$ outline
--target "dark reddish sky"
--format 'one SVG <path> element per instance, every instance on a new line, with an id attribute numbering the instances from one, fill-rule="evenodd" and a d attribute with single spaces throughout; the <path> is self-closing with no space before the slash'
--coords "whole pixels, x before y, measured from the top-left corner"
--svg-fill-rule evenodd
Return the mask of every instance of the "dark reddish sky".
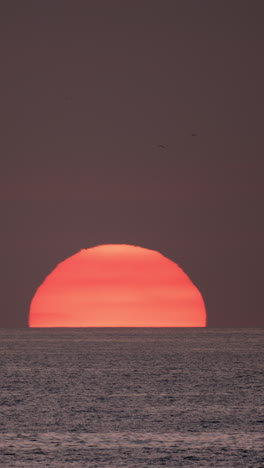
<path id="1" fill-rule="evenodd" d="M 264 5 L 262 1 L 161 0 L 51 1 L 18 1 L 1 1 L 0 12 L 0 49 L 1 65 L 0 150 L 1 264 L 0 326 L 26 326 L 30 301 L 36 288 L 57 263 L 81 249 L 104 243 L 130 243 L 159 251 L 179 264 L 201 290 L 207 306 L 209 326 L 241 327 L 263 326 L 263 181 L 264 159 L 263 127 L 264 39 Z"/>

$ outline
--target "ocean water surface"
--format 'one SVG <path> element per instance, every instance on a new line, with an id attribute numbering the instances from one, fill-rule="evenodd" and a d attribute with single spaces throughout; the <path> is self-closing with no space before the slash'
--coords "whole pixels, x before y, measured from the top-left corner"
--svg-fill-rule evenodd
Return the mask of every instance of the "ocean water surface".
<path id="1" fill-rule="evenodd" d="M 115 328 L 85 329 L 0 329 L 0 467 L 101 467 L 195 467 L 248 467 L 264 468 L 264 402 L 263 398 L 264 380 L 263 329 L 209 329 L 149 328 L 143 329 Z"/>

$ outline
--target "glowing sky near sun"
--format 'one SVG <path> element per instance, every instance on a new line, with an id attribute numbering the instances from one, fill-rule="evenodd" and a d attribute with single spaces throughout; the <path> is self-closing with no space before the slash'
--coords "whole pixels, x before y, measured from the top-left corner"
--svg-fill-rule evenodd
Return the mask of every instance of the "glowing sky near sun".
<path id="1" fill-rule="evenodd" d="M 29 327 L 202 327 L 206 326 L 206 312 L 204 302 L 200 292 L 178 265 L 156 251 L 129 245 L 103 245 L 87 249 L 84 249 L 60 263 L 46 278 L 37 290 L 32 300 L 29 316 Z"/>

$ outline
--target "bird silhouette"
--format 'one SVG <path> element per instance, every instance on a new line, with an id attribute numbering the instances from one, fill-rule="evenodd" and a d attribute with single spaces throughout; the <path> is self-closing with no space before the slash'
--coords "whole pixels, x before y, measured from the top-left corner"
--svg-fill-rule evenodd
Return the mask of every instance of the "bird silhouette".
<path id="1" fill-rule="evenodd" d="M 165 149 L 169 147 L 167 145 L 159 144 L 156 146 L 161 149 Z"/>

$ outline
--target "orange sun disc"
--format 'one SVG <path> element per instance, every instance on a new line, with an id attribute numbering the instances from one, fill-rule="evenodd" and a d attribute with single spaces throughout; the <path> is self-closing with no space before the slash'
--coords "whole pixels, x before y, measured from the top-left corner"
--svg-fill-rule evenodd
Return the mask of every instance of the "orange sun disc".
<path id="1" fill-rule="evenodd" d="M 59 264 L 46 278 L 37 290 L 32 300 L 29 315 L 29 327 L 206 327 L 206 312 L 204 302 L 200 292 L 178 265 L 156 251 L 129 245 L 102 245 L 82 250 Z"/>

